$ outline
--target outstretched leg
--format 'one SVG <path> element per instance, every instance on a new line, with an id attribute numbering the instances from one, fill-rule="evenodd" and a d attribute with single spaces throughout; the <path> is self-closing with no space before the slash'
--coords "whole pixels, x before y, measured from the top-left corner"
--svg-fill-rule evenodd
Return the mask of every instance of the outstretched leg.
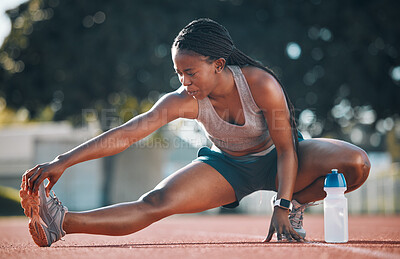
<path id="1" fill-rule="evenodd" d="M 307 203 L 325 198 L 326 194 L 323 189 L 325 176 L 334 168 L 338 169 L 340 173 L 344 174 L 347 184 L 347 192 L 353 191 L 361 186 L 366 180 L 369 174 L 370 166 L 370 162 L 366 153 L 358 147 L 346 142 L 338 140 L 321 138 L 317 139 L 302 140 L 299 144 L 298 171 L 293 198 L 301 203 Z"/>
<path id="2" fill-rule="evenodd" d="M 81 233 L 111 235 L 124 235 L 136 232 L 163 218 L 174 214 L 199 212 L 234 202 L 236 199 L 234 191 L 230 184 L 226 181 L 224 177 L 213 168 L 207 164 L 200 162 L 193 162 L 162 181 L 155 189 L 144 195 L 137 201 L 118 204 L 85 212 L 71 212 L 66 214 L 63 226 L 63 229 L 68 233 Z"/>

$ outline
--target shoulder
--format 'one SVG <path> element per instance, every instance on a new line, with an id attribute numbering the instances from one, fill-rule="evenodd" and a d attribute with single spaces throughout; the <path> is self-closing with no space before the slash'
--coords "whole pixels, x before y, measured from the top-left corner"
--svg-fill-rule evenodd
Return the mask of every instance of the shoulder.
<path id="1" fill-rule="evenodd" d="M 176 90 L 168 93 L 162 96 L 153 107 L 151 110 L 155 111 L 162 112 L 168 111 L 168 114 L 174 114 L 176 118 L 186 118 L 193 119 L 197 117 L 198 107 L 197 101 L 193 98 L 185 91 L 183 87 L 181 87 Z"/>
<path id="2" fill-rule="evenodd" d="M 160 101 L 167 102 L 173 102 L 177 104 L 183 104 L 191 101 L 190 100 L 189 96 L 190 97 L 184 89 L 185 88 L 181 87 L 176 90 L 172 92 L 167 93 L 160 98 Z"/>
<path id="3" fill-rule="evenodd" d="M 242 68 L 242 71 L 247 81 L 251 91 L 255 93 L 253 96 L 258 93 L 258 94 L 263 93 L 274 93 L 274 92 L 278 93 L 282 92 L 281 86 L 280 86 L 279 82 L 275 79 L 273 75 L 272 75 L 266 71 L 256 67 L 248 66 L 250 67 L 246 67 Z"/>
<path id="4" fill-rule="evenodd" d="M 253 97 L 257 105 L 261 108 L 265 107 L 266 103 L 270 103 L 271 104 L 277 101 L 285 100 L 284 94 L 281 86 L 279 82 L 275 79 L 273 75 L 272 75 L 266 71 L 256 67 L 250 66 L 242 68 L 242 71 L 245 77 L 248 84 Z"/>

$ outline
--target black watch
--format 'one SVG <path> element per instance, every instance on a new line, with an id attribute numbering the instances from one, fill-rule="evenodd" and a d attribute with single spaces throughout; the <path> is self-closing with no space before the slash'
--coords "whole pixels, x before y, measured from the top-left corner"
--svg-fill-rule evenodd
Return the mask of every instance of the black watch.
<path id="1" fill-rule="evenodd" d="M 274 207 L 277 206 L 282 208 L 287 209 L 290 211 L 292 210 L 292 206 L 293 206 L 291 202 L 291 201 L 284 199 L 279 199 L 274 202 Z"/>

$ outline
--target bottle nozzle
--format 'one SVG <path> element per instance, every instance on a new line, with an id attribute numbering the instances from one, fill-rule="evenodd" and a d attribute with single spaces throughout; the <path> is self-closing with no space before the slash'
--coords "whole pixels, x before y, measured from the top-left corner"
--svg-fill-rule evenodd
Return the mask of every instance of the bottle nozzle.
<path id="1" fill-rule="evenodd" d="M 338 173 L 338 169 L 332 169 L 330 173 L 326 175 L 324 183 L 324 187 L 347 187 L 346 185 L 346 181 L 344 176 L 342 173 Z"/>

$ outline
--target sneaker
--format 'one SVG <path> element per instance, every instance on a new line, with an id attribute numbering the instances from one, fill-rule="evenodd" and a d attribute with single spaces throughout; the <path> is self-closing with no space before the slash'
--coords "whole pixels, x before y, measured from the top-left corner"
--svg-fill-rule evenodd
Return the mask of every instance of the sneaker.
<path id="1" fill-rule="evenodd" d="M 21 204 L 24 210 L 25 215 L 30 218 L 29 225 L 29 231 L 35 243 L 40 247 L 51 246 L 51 244 L 61 239 L 67 233 L 62 229 L 62 225 L 67 211 L 68 211 L 67 207 L 63 206 L 53 192 L 53 196 L 46 197 L 44 182 L 40 185 L 38 194 L 29 195 L 24 188 L 25 184 L 24 181 L 21 186 L 20 194 L 21 200 Z"/>
<path id="2" fill-rule="evenodd" d="M 316 205 L 315 203 L 311 203 L 301 204 L 295 200 L 292 200 L 292 211 L 289 212 L 289 220 L 291 225 L 296 232 L 304 239 L 306 236 L 306 232 L 304 228 L 303 227 L 303 215 L 306 208 L 312 206 Z M 273 210 L 274 208 L 274 204 L 276 200 L 277 196 L 276 194 L 271 198 L 271 204 Z"/>

